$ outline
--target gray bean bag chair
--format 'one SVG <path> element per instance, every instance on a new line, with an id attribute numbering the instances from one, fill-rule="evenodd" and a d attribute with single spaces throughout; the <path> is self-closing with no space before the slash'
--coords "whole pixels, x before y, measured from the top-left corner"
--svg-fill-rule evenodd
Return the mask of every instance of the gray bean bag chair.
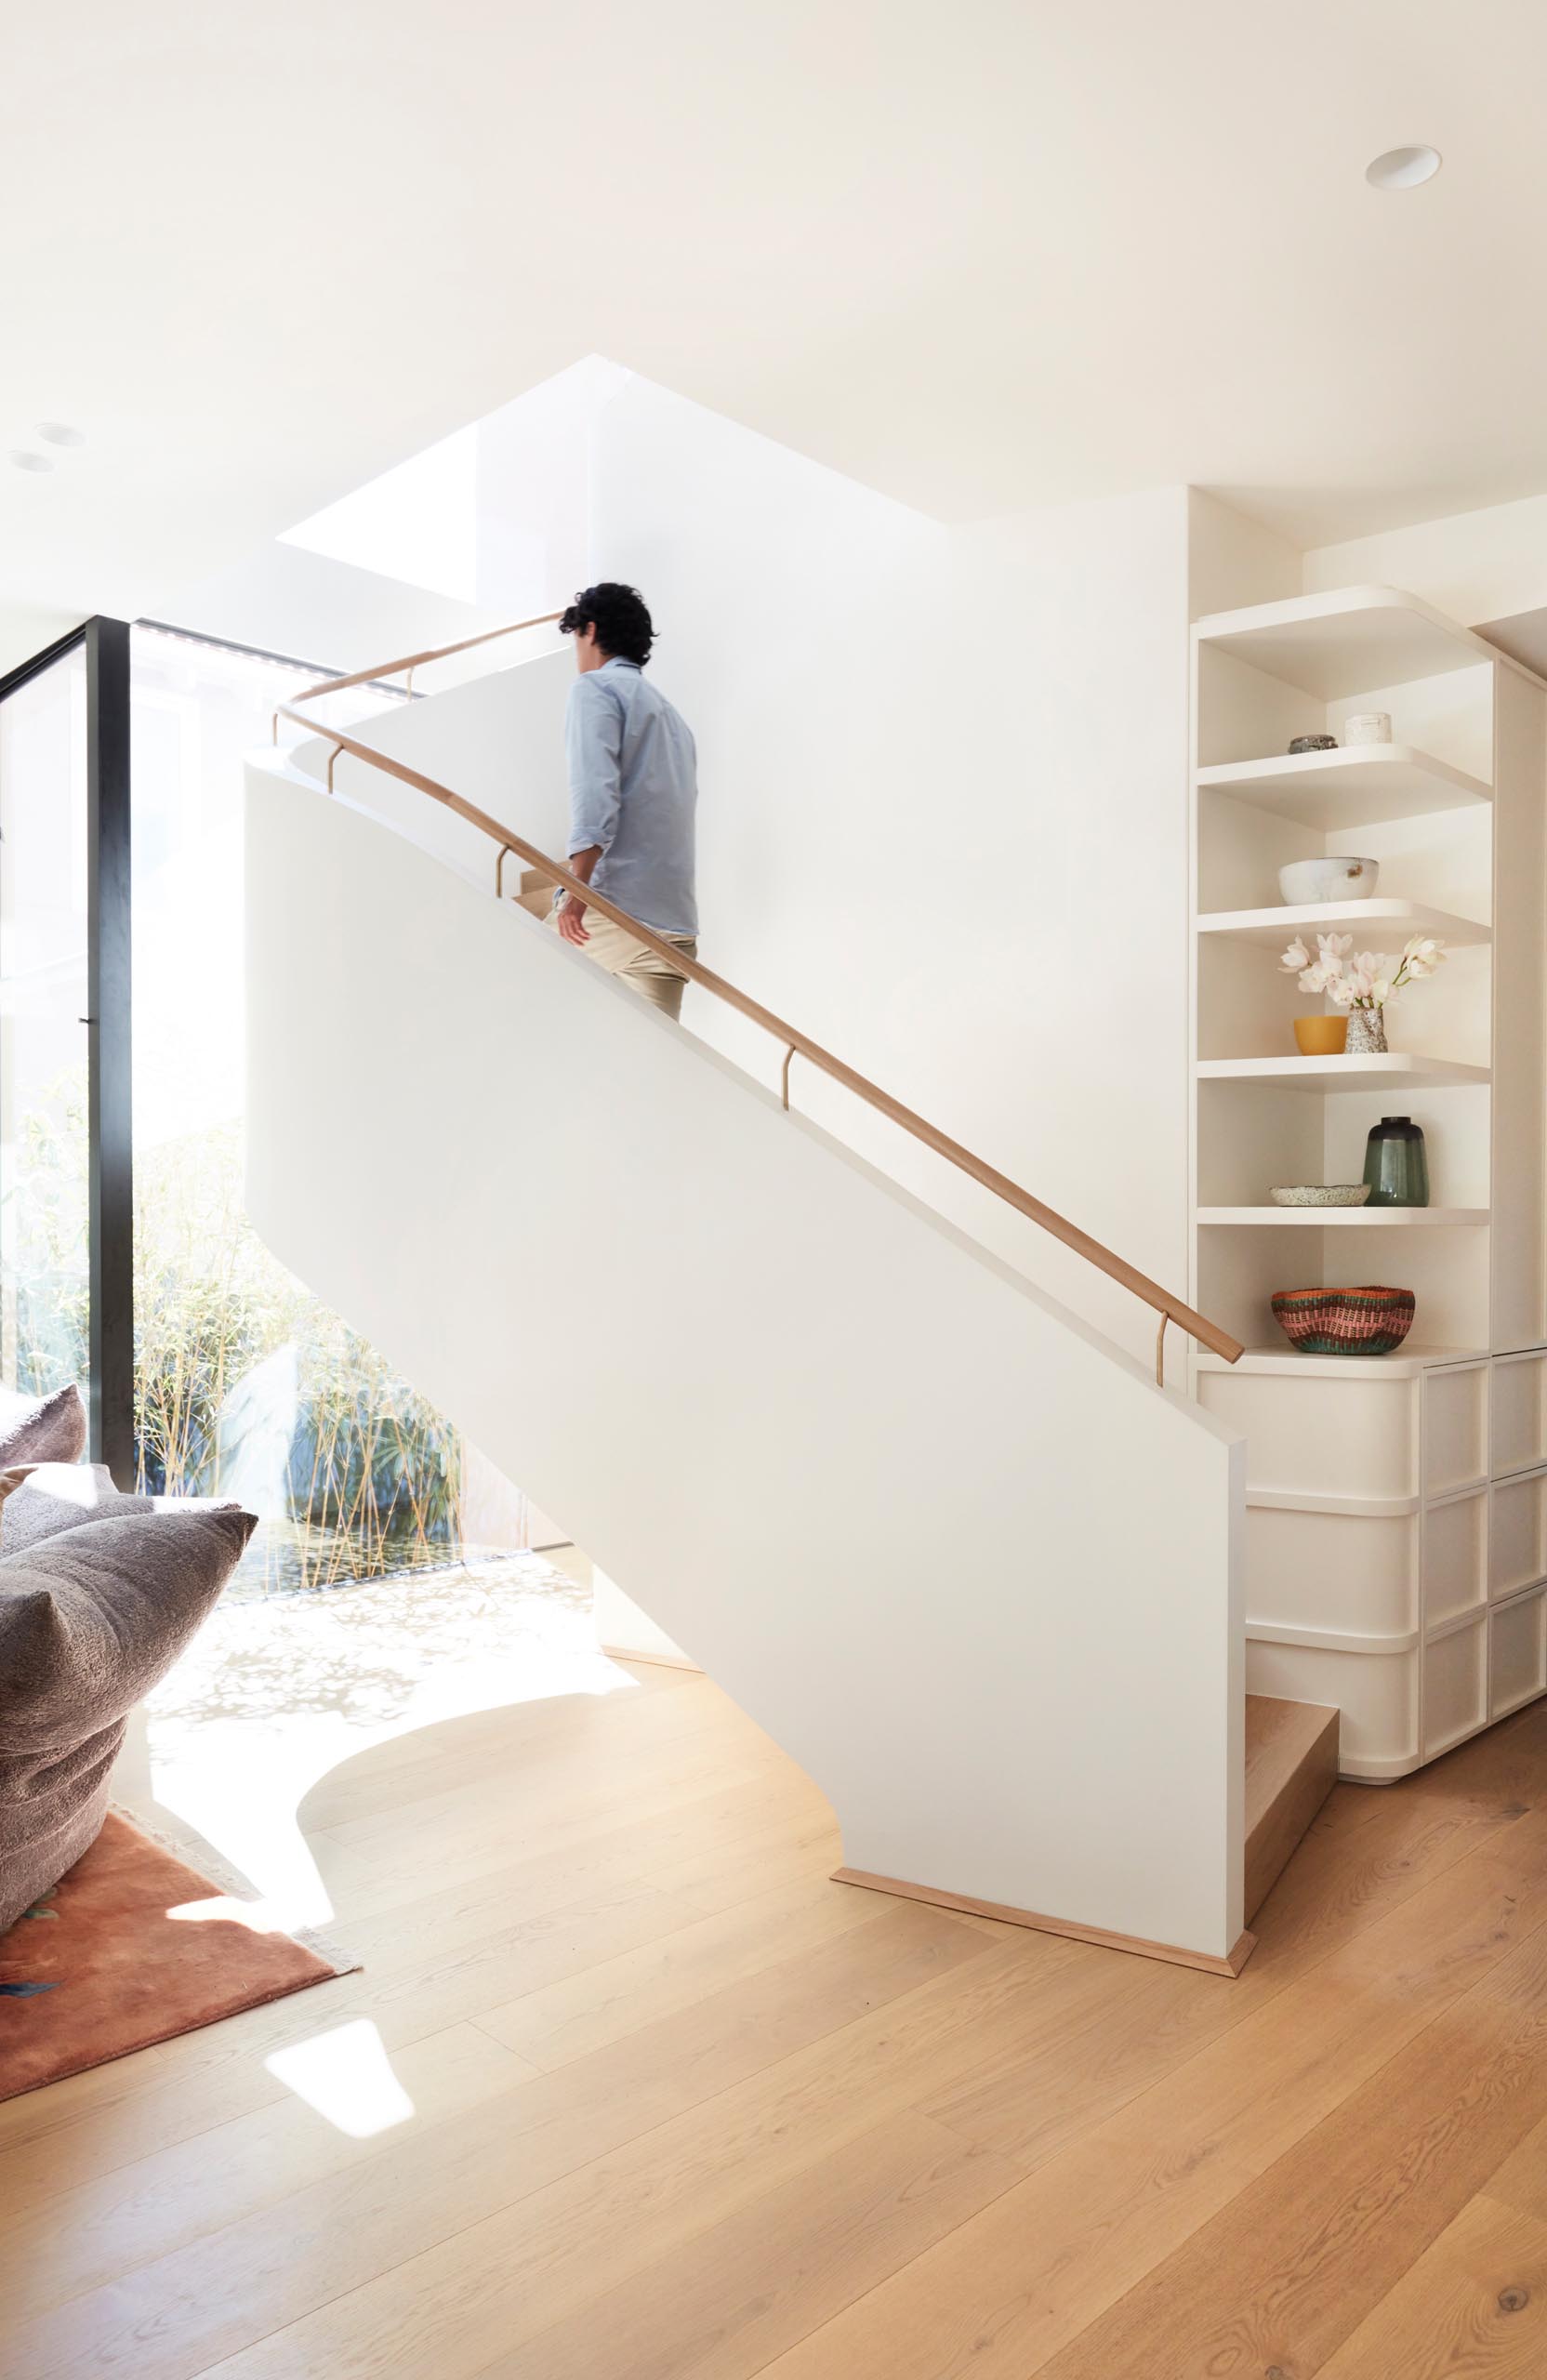
<path id="1" fill-rule="evenodd" d="M 0 1934 L 12 1924 L 90 1847 L 107 1814 L 111 1771 L 125 1738 L 127 1715 L 166 1672 L 213 1608 L 256 1524 L 254 1516 L 232 1506 L 193 1505 L 141 1510 L 144 1500 L 117 1497 L 106 1482 L 106 1516 L 77 1517 L 81 1504 L 66 1502 L 67 1518 L 38 1535 L 41 1510 L 26 1517 L 31 1480 L 12 1493 L 0 1514 Z M 19 1551 L 6 1550 L 20 1510 L 26 1537 Z M 46 1484 L 33 1501 L 47 1501 Z"/>

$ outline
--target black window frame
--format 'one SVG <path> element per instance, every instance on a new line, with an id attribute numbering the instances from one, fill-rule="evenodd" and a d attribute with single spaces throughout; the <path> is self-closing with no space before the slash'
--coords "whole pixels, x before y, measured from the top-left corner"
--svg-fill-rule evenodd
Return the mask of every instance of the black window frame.
<path id="1" fill-rule="evenodd" d="M 85 647 L 86 684 L 87 988 L 88 1079 L 88 1400 L 90 1460 L 106 1465 L 119 1488 L 132 1488 L 135 1470 L 132 1099 L 132 967 L 130 623 L 96 615 L 0 677 L 0 702 L 79 647 Z"/>

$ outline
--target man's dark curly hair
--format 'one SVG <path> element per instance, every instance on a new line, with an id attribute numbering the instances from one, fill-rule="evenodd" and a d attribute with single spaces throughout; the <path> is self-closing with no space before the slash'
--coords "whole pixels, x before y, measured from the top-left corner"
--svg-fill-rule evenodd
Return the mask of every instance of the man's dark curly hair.
<path id="1" fill-rule="evenodd" d="M 621 658 L 643 666 L 648 662 L 655 636 L 651 616 L 639 590 L 618 582 L 602 582 L 580 591 L 558 622 L 562 633 L 573 634 L 594 624 L 599 644 L 610 657 Z"/>

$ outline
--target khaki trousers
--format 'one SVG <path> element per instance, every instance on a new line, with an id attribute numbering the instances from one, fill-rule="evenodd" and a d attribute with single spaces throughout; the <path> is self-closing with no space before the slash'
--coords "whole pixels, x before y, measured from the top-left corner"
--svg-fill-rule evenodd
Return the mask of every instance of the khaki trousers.
<path id="1" fill-rule="evenodd" d="M 587 908 L 584 920 L 588 935 L 583 953 L 672 1018 L 679 1021 L 685 981 L 659 957 L 594 908 Z M 696 958 L 696 938 L 664 934 L 660 937 L 690 959 Z M 557 933 L 557 911 L 553 909 L 544 920 L 547 926 Z"/>

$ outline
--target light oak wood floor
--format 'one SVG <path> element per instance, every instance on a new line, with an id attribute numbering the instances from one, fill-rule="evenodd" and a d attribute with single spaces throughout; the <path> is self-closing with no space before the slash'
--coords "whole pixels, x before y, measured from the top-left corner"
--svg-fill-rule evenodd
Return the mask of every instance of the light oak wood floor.
<path id="1" fill-rule="evenodd" d="M 706 1680 L 641 1668 L 635 1688 L 456 1716 L 377 1745 L 324 1776 L 302 1810 L 311 1848 L 364 1972 L 0 2108 L 0 2371 L 15 2380 L 1415 2380 L 1547 2373 L 1547 1706 L 1540 1706 L 1397 1788 L 1338 1788 L 1260 1915 L 1257 1955 L 1235 1983 L 830 1884 L 839 1850 L 822 1798 Z"/>

